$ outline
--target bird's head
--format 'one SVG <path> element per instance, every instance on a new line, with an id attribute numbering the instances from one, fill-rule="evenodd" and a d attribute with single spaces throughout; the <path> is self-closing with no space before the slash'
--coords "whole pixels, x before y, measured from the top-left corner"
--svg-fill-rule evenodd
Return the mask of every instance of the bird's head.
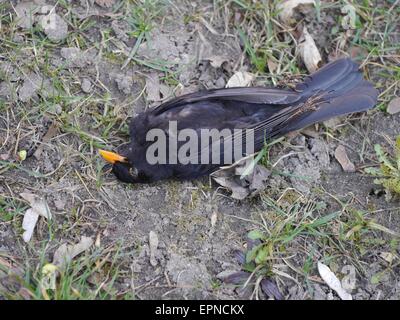
<path id="1" fill-rule="evenodd" d="M 112 171 L 119 180 L 129 183 L 133 183 L 137 182 L 137 171 L 131 163 L 130 163 L 128 158 L 113 152 L 103 150 L 99 150 L 100 155 L 102 156 L 104 160 L 111 164 L 112 164 Z"/>

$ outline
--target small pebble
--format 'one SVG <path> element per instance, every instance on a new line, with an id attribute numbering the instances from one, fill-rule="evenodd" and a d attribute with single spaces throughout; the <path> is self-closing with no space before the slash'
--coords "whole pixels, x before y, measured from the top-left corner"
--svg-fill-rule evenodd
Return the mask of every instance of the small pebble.
<path id="1" fill-rule="evenodd" d="M 63 109 L 62 109 L 61 105 L 57 104 L 54 106 L 55 108 L 56 115 L 57 113 L 58 115 L 62 113 Z"/>
<path id="2" fill-rule="evenodd" d="M 57 14 L 53 13 L 50 13 L 50 14 L 43 17 L 40 22 L 45 34 L 47 35 L 48 39 L 52 41 L 53 42 L 58 42 L 64 40 L 68 35 L 68 25 L 64 20 L 64 19 Z"/>
<path id="3" fill-rule="evenodd" d="M 24 38 L 23 36 L 19 34 L 15 34 L 13 38 L 13 42 L 18 43 L 22 43 L 24 42 Z"/>
<path id="4" fill-rule="evenodd" d="M 85 93 L 90 93 L 92 88 L 91 81 L 86 78 L 85 77 L 82 81 L 81 86 L 82 91 Z"/>

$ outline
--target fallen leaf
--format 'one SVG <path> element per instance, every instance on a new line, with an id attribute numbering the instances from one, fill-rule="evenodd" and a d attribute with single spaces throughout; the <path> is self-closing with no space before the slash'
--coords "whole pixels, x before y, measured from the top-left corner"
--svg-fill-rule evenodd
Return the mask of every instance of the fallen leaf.
<path id="1" fill-rule="evenodd" d="M 46 201 L 35 195 L 30 193 L 21 193 L 20 196 L 30 203 L 31 207 L 25 212 L 22 224 L 23 231 L 24 229 L 23 238 L 25 242 L 29 242 L 33 234 L 34 229 L 38 220 L 39 216 L 43 216 L 45 218 L 50 220 L 52 217 L 51 213 Z"/>
<path id="2" fill-rule="evenodd" d="M 34 194 L 28 193 L 20 193 L 20 196 L 26 200 L 26 202 L 27 200 L 34 211 L 35 211 L 41 216 L 45 217 L 45 218 L 50 220 L 52 217 L 50 210 L 46 201 L 38 196 Z"/>
<path id="3" fill-rule="evenodd" d="M 150 264 L 155 267 L 157 265 L 157 261 L 155 257 L 155 256 L 159 242 L 157 234 L 153 231 L 150 231 L 149 235 L 149 239 L 150 257 Z"/>
<path id="4" fill-rule="evenodd" d="M 289 25 L 295 22 L 294 18 L 293 20 L 294 9 L 300 5 L 314 5 L 315 7 L 315 0 L 288 0 L 280 2 L 277 6 L 277 10 L 279 11 L 279 17 L 281 21 L 288 25 Z"/>
<path id="5" fill-rule="evenodd" d="M 352 296 L 347 292 L 344 290 L 342 286 L 340 281 L 330 269 L 329 267 L 324 264 L 320 262 L 318 262 L 318 270 L 321 277 L 328 286 L 337 293 L 342 300 L 352 300 Z"/>
<path id="6" fill-rule="evenodd" d="M 233 180 L 233 177 L 225 176 L 219 176 L 213 175 L 213 179 L 220 185 L 225 188 L 231 191 L 231 197 L 235 199 L 242 200 L 246 198 L 249 194 L 249 191 L 245 189 L 247 188 L 241 187 L 239 183 Z"/>
<path id="7" fill-rule="evenodd" d="M 234 257 L 235 257 L 237 262 L 241 265 L 245 264 L 246 262 L 246 256 L 244 252 L 240 250 L 234 250 Z"/>
<path id="8" fill-rule="evenodd" d="M 381 252 L 380 255 L 380 257 L 386 261 L 390 264 L 392 263 L 395 257 L 392 253 L 388 252 Z"/>
<path id="9" fill-rule="evenodd" d="M 269 279 L 263 279 L 260 284 L 261 286 L 262 291 L 269 297 L 273 298 L 276 300 L 283 300 L 284 298 L 282 294 L 279 290 L 276 284 L 273 280 Z"/>
<path id="10" fill-rule="evenodd" d="M 302 59 L 308 71 L 311 73 L 315 72 L 318 69 L 322 59 L 318 49 L 313 39 L 305 26 L 299 40 L 299 52 Z"/>
<path id="11" fill-rule="evenodd" d="M 33 234 L 34 229 L 38 220 L 39 216 L 33 209 L 28 209 L 25 213 L 23 218 L 22 227 L 24 231 L 22 237 L 25 242 L 29 242 Z"/>
<path id="12" fill-rule="evenodd" d="M 395 114 L 399 112 L 400 112 L 400 97 L 397 97 L 392 100 L 391 100 L 389 104 L 388 103 L 387 112 L 390 114 Z"/>
<path id="13" fill-rule="evenodd" d="M 247 281 L 251 274 L 247 272 L 243 271 L 223 270 L 225 271 L 223 271 L 216 275 L 217 278 L 224 282 L 228 284 L 239 285 L 243 285 Z"/>
<path id="14" fill-rule="evenodd" d="M 334 153 L 334 155 L 337 161 L 338 161 L 345 172 L 355 172 L 355 166 L 350 160 L 348 157 L 345 147 L 341 145 L 339 145 L 336 149 Z"/>
<path id="15" fill-rule="evenodd" d="M 254 77 L 255 76 L 250 73 L 246 72 L 238 71 L 229 79 L 226 85 L 226 88 L 237 87 L 246 87 L 250 85 L 254 78 Z"/>
<path id="16" fill-rule="evenodd" d="M 204 59 L 209 61 L 211 66 L 214 68 L 220 68 L 223 64 L 224 63 L 228 61 L 228 58 L 221 56 L 211 56 L 207 58 Z"/>
<path id="17" fill-rule="evenodd" d="M 115 2 L 115 0 L 95 0 L 96 4 L 100 5 L 98 6 L 109 8 L 113 6 Z"/>
<path id="18" fill-rule="evenodd" d="M 43 136 L 41 145 L 37 148 L 33 155 L 35 158 L 39 160 L 45 144 L 47 144 L 57 133 L 57 129 L 58 127 L 56 123 L 52 123 L 45 135 Z"/>
<path id="19" fill-rule="evenodd" d="M 72 245 L 63 244 L 55 251 L 52 264 L 56 266 L 60 269 L 64 269 L 67 265 L 67 264 L 71 262 L 73 258 L 77 256 L 83 252 L 89 249 L 93 244 L 93 239 L 89 237 L 82 236 L 80 241 L 76 244 Z"/>
<path id="20" fill-rule="evenodd" d="M 244 171 L 248 171 L 249 165 L 245 158 L 234 165 L 228 167 L 224 167 L 212 174 L 211 177 L 220 185 L 232 192 L 231 197 L 235 199 L 242 200 L 247 197 L 251 197 L 259 193 L 267 187 L 266 181 L 268 180 L 271 173 L 263 166 L 256 164 L 252 169 L 252 170 L 244 175 Z"/>

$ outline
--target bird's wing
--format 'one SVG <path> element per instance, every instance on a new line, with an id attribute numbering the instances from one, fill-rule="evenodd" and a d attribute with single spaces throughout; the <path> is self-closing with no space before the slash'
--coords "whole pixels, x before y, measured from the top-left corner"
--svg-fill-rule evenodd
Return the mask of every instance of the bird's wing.
<path id="1" fill-rule="evenodd" d="M 224 144 L 232 145 L 232 149 L 243 147 L 239 150 L 245 151 L 244 145 L 252 141 L 246 141 L 246 134 L 249 129 L 253 131 L 253 148 L 254 152 L 259 151 L 265 143 L 272 139 L 279 138 L 282 134 L 287 132 L 286 127 L 292 123 L 314 112 L 318 107 L 318 103 L 311 102 L 309 103 L 305 102 L 295 106 L 288 106 L 277 112 L 270 117 L 262 121 L 255 123 L 253 123 L 241 128 L 242 130 L 225 137 L 221 140 L 214 141 L 209 145 L 199 150 L 199 152 L 192 157 L 199 158 L 204 153 L 208 153 L 211 151 L 219 150 L 222 159 L 224 156 Z"/>
<path id="2" fill-rule="evenodd" d="M 352 89 L 340 96 L 332 97 L 326 92 L 320 93 L 310 97 L 304 101 L 293 106 L 284 107 L 279 111 L 262 121 L 250 124 L 242 129 L 250 129 L 254 130 L 254 150 L 260 150 L 266 141 L 277 138 L 289 132 L 301 129 L 310 125 L 327 120 L 336 116 L 365 111 L 373 107 L 376 103 L 378 92 L 369 82 L 364 81 L 360 81 L 358 86 Z M 228 141 L 232 141 L 234 135 L 228 137 Z M 242 143 L 239 138 L 238 143 Z M 243 138 L 245 133 L 242 133 Z"/>
<path id="3" fill-rule="evenodd" d="M 215 99 L 229 101 L 236 101 L 257 104 L 284 105 L 293 103 L 298 101 L 301 99 L 301 95 L 297 92 L 290 90 L 278 89 L 259 87 L 239 87 L 235 88 L 214 89 L 184 95 L 173 99 L 160 105 L 153 110 L 154 114 L 157 115 L 173 108 L 186 104 L 207 100 Z"/>

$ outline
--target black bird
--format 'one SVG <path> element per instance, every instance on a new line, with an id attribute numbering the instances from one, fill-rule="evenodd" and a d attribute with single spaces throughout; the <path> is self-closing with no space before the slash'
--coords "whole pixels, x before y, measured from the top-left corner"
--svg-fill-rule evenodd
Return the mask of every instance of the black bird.
<path id="1" fill-rule="evenodd" d="M 373 107 L 377 101 L 378 92 L 369 81 L 364 80 L 358 65 L 350 59 L 344 58 L 329 63 L 297 85 L 294 90 L 286 89 L 255 87 L 247 87 L 207 90 L 175 98 L 143 113 L 131 120 L 130 127 L 131 140 L 127 151 L 122 156 L 111 152 L 99 150 L 104 159 L 113 164 L 113 172 L 119 180 L 130 183 L 150 183 L 158 180 L 172 178 L 180 180 L 193 179 L 210 173 L 225 165 L 232 164 L 226 162 L 222 150 L 218 156 L 220 163 L 198 163 L 191 161 L 187 164 L 179 162 L 175 163 L 169 158 L 171 147 L 166 145 L 167 163 L 154 163 L 146 155 L 154 141 L 147 141 L 147 133 L 152 129 L 159 129 L 169 140 L 175 133 L 170 130 L 170 121 L 176 121 L 178 131 L 185 129 L 192 129 L 199 135 L 202 129 L 229 129 L 233 134 L 215 142 L 206 141 L 205 146 L 215 144 L 221 145 L 241 133 L 234 133 L 233 129 L 254 129 L 254 152 L 260 151 L 266 141 L 277 138 L 285 134 L 334 117 L 351 113 L 365 111 Z M 201 149 L 194 154 L 189 153 L 191 159 L 210 151 Z M 177 145 L 178 150 L 186 142 L 180 140 Z M 249 142 L 238 142 L 243 147 Z"/>

